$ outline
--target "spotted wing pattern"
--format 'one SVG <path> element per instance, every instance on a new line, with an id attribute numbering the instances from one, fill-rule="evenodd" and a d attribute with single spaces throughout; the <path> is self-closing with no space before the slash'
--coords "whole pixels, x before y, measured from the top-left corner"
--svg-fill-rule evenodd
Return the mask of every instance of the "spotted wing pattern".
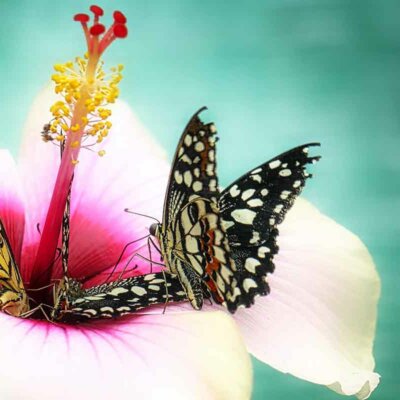
<path id="1" fill-rule="evenodd" d="M 15 261 L 7 235 L 2 221 L 0 219 L 0 309 L 14 316 L 21 316 L 29 310 L 29 303 L 19 269 Z"/>
<path id="2" fill-rule="evenodd" d="M 231 312 L 235 312 L 239 304 L 249 307 L 253 304 L 255 295 L 266 295 L 269 291 L 266 275 L 274 271 L 273 257 L 279 251 L 276 242 L 278 234 L 278 226 L 281 222 L 304 186 L 307 178 L 312 177 L 306 170 L 306 165 L 318 161 L 320 157 L 311 157 L 307 155 L 310 147 L 320 144 L 312 143 L 292 149 L 278 156 L 247 173 L 229 186 L 222 192 L 219 201 L 219 206 L 224 228 L 228 236 L 231 257 L 235 264 L 237 270 L 235 274 L 237 285 L 232 288 L 231 298 L 225 298 L 227 307 Z"/>
<path id="3" fill-rule="evenodd" d="M 211 262 L 225 264 L 229 259 L 226 254 L 228 250 L 227 240 L 216 242 L 203 242 L 211 237 L 208 233 L 218 230 L 224 235 L 221 225 L 217 205 L 217 200 L 219 196 L 215 157 L 216 130 L 213 124 L 204 124 L 198 116 L 202 109 L 192 117 L 183 134 L 178 144 L 172 167 L 164 205 L 163 221 L 156 234 L 160 243 L 162 253 L 168 270 L 178 276 L 194 309 L 201 309 L 203 302 L 203 297 L 208 295 L 203 282 L 208 276 L 206 272 L 207 268 Z"/>
<path id="4" fill-rule="evenodd" d="M 78 323 L 96 319 L 110 319 L 137 312 L 142 309 L 155 305 L 165 305 L 169 303 L 186 301 L 187 297 L 178 278 L 168 273 L 159 272 L 151 274 L 137 276 L 85 289 L 76 281 L 70 279 L 69 289 L 68 294 L 65 292 L 58 295 L 59 303 L 55 305 L 52 317 L 53 320 L 66 323 Z M 69 305 L 67 309 L 62 307 L 62 301 L 67 301 Z"/>

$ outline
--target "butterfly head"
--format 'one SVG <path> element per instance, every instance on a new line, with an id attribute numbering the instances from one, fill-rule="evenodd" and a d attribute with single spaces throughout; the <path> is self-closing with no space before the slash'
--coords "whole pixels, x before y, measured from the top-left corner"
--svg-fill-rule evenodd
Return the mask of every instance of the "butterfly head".
<path id="1" fill-rule="evenodd" d="M 158 238 L 159 237 L 159 233 L 161 228 L 161 224 L 159 223 L 154 223 L 150 225 L 149 231 L 150 235 Z"/>

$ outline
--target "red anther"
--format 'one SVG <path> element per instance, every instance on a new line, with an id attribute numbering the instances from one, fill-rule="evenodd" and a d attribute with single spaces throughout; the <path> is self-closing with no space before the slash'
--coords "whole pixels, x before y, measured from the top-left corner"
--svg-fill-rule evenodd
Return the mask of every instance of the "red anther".
<path id="1" fill-rule="evenodd" d="M 83 23 L 87 23 L 89 20 L 90 19 L 88 15 L 86 14 L 81 13 L 79 14 L 74 15 L 74 21 L 77 21 Z"/>
<path id="2" fill-rule="evenodd" d="M 115 24 L 113 28 L 113 32 L 115 36 L 115 37 L 120 38 L 124 38 L 127 36 L 128 32 L 128 31 L 127 27 L 123 24 Z"/>
<path id="3" fill-rule="evenodd" d="M 97 16 L 102 16 L 104 13 L 103 9 L 100 7 L 96 5 L 92 5 L 90 8 L 90 12 L 91 11 Z"/>
<path id="4" fill-rule="evenodd" d="M 105 32 L 105 26 L 102 24 L 94 24 L 90 29 L 90 34 L 94 36 L 98 36 Z"/>
<path id="5" fill-rule="evenodd" d="M 115 23 L 125 24 L 127 21 L 127 19 L 123 13 L 119 11 L 114 11 L 113 15 Z"/>

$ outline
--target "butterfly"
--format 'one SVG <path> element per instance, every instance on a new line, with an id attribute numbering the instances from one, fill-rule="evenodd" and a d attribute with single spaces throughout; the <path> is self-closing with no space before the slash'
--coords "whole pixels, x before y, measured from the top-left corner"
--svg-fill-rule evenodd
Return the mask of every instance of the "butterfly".
<path id="1" fill-rule="evenodd" d="M 0 309 L 9 314 L 15 316 L 23 316 L 30 310 L 29 302 L 19 270 L 17 265 L 2 221 L 0 219 Z"/>
<path id="2" fill-rule="evenodd" d="M 70 278 L 67 291 L 64 285 L 65 281 L 61 281 L 56 294 L 56 300 L 52 314 L 52 320 L 55 321 L 73 324 L 95 319 L 108 319 L 134 313 L 142 309 L 155 305 L 164 305 L 170 302 L 178 302 L 188 300 L 178 278 L 163 272 L 157 273 L 150 273 L 103 284 L 86 289 L 83 289 L 81 284 L 77 281 Z"/>
<path id="3" fill-rule="evenodd" d="M 193 307 L 198 310 L 202 307 L 203 299 L 212 296 L 215 302 L 225 305 L 233 314 L 239 306 L 251 307 L 257 295 L 267 295 L 270 291 L 265 277 L 274 270 L 273 258 L 279 250 L 276 241 L 279 232 L 277 227 L 283 220 L 287 212 L 311 175 L 306 170 L 306 166 L 319 160 L 320 156 L 308 157 L 309 147 L 320 145 L 312 143 L 297 147 L 270 160 L 245 174 L 221 192 L 218 187 L 216 168 L 216 130 L 214 124 L 205 124 L 200 120 L 199 115 L 203 108 L 194 115 L 185 129 L 179 141 L 172 165 L 164 203 L 162 222 L 150 225 L 150 234 L 157 238 L 167 270 L 177 275 L 181 282 Z"/>
<path id="4" fill-rule="evenodd" d="M 187 298 L 178 279 L 172 275 L 162 272 L 146 274 L 118 280 L 84 289 L 82 284 L 69 276 L 68 265 L 69 252 L 71 187 L 70 187 L 63 216 L 62 229 L 62 242 L 61 255 L 63 271 L 63 277 L 55 288 L 54 293 L 54 305 L 49 318 L 54 321 L 73 324 L 95 319 L 105 319 L 114 318 L 133 313 L 141 309 L 158 304 L 164 305 L 170 302 L 177 302 L 186 300 Z"/>
<path id="5" fill-rule="evenodd" d="M 198 115 L 205 109 L 203 108 L 192 117 L 185 129 L 179 141 L 172 165 L 164 203 L 162 222 L 150 225 L 150 234 L 156 237 L 160 247 L 160 251 L 167 271 L 177 276 L 181 283 L 193 308 L 201 309 L 205 298 L 210 298 L 210 291 L 207 285 L 214 285 L 209 278 L 209 270 L 216 269 L 223 271 L 227 278 L 229 286 L 234 283 L 229 280 L 233 277 L 235 266 L 229 255 L 229 248 L 228 239 L 222 225 L 217 203 L 219 195 L 215 153 L 216 131 L 214 124 L 203 124 Z"/>

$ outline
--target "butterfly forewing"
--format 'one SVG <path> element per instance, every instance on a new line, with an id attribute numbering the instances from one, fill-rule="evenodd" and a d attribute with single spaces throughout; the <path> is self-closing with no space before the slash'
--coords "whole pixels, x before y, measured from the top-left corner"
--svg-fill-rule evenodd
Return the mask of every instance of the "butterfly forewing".
<path id="1" fill-rule="evenodd" d="M 276 239 L 278 235 L 277 227 L 281 222 L 304 186 L 306 179 L 311 176 L 306 170 L 306 165 L 315 162 L 320 158 L 308 156 L 309 147 L 318 145 L 317 142 L 300 146 L 278 156 L 247 173 L 224 190 L 221 194 L 219 201 L 219 206 L 224 228 L 228 236 L 231 257 L 238 271 L 236 275 L 238 282 L 237 289 L 233 288 L 231 299 L 227 299 L 228 310 L 234 312 L 239 305 L 244 305 L 248 307 L 253 304 L 255 295 L 264 295 L 270 292 L 265 278 L 268 272 L 273 272 L 274 268 L 273 259 L 278 250 Z"/>
<path id="2" fill-rule="evenodd" d="M 177 148 L 172 167 L 164 205 L 163 219 L 158 236 L 167 267 L 171 272 L 177 274 L 194 308 L 200 309 L 203 301 L 204 279 L 207 275 L 206 270 L 211 258 L 205 249 L 209 245 L 203 242 L 208 233 L 220 225 L 217 204 L 217 200 L 219 196 L 215 156 L 216 130 L 213 124 L 204 124 L 198 116 L 202 109 L 193 116 L 184 131 Z"/>

